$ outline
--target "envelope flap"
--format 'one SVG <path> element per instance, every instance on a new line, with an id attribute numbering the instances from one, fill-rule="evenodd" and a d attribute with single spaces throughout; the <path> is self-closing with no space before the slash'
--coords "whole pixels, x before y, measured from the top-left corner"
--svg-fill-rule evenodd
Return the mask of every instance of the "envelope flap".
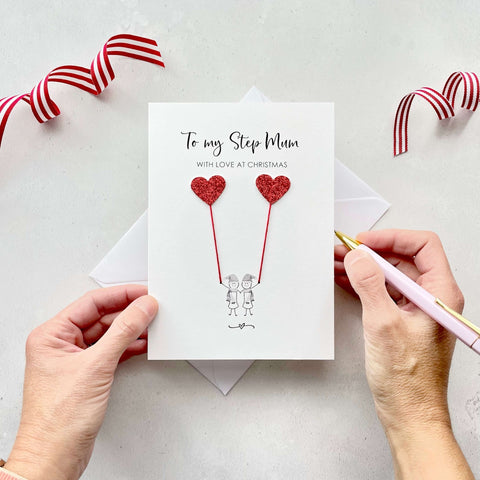
<path id="1" fill-rule="evenodd" d="M 92 278 L 103 286 L 109 285 L 131 283 L 143 283 L 147 281 L 148 277 L 148 252 L 146 247 L 148 240 L 147 211 L 142 214 L 142 215 L 124 235 L 95 268 L 90 274 Z"/>
<path id="2" fill-rule="evenodd" d="M 365 197 L 363 198 L 356 198 L 340 199 L 335 201 L 335 210 L 334 223 L 335 229 L 351 235 L 355 235 L 360 232 L 370 229 L 381 217 L 388 209 L 390 204 L 380 197 Z"/>
<path id="3" fill-rule="evenodd" d="M 270 102 L 270 101 L 256 86 L 252 86 L 248 92 L 245 95 L 240 102 L 255 103 L 259 103 Z"/>
<path id="4" fill-rule="evenodd" d="M 250 360 L 225 360 L 221 361 L 203 360 L 198 360 L 196 361 L 189 361 L 193 366 L 225 395 L 229 392 L 251 365 L 254 361 Z"/>
<path id="5" fill-rule="evenodd" d="M 335 195 L 335 199 L 355 198 L 372 197 L 381 197 L 373 189 L 342 163 L 339 160 L 335 159 L 335 175 L 334 179 Z"/>

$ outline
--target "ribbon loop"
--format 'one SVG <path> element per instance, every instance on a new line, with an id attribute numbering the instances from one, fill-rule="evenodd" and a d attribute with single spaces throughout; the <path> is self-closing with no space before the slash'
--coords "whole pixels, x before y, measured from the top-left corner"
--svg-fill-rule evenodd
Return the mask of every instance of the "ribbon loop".
<path id="1" fill-rule="evenodd" d="M 397 109 L 394 127 L 394 156 L 400 155 L 408 150 L 408 140 L 407 133 L 408 120 L 410 109 L 414 96 L 418 95 L 424 98 L 431 104 L 440 120 L 454 116 L 454 104 L 457 91 L 461 82 L 463 85 L 464 93 L 461 107 L 475 112 L 480 100 L 480 85 L 478 77 L 474 72 L 464 72 L 458 71 L 451 74 L 447 80 L 441 93 L 431 88 L 427 87 L 414 91 L 403 97 Z"/>
<path id="2" fill-rule="evenodd" d="M 453 108 L 454 106 L 455 97 L 460 83 L 463 83 L 464 90 L 464 94 L 461 107 L 473 111 L 477 109 L 479 98 L 479 80 L 477 76 L 474 72 L 453 72 L 446 82 L 443 90 L 443 94 L 451 104 Z"/>
<path id="3" fill-rule="evenodd" d="M 112 37 L 105 43 L 92 62 L 90 68 L 73 65 L 67 65 L 56 68 L 47 74 L 29 93 L 7 97 L 0 99 L 0 146 L 2 141 L 6 124 L 13 109 L 21 99 L 30 105 L 33 114 L 40 124 L 52 119 L 61 113 L 59 108 L 52 99 L 49 92 L 49 82 L 63 83 L 80 89 L 93 95 L 98 95 L 116 78 L 108 55 L 117 55 L 140 60 L 165 67 L 156 41 L 151 39 L 129 34 L 121 34 Z"/>
<path id="4" fill-rule="evenodd" d="M 429 87 L 424 87 L 410 93 L 403 97 L 397 109 L 394 127 L 394 156 L 400 155 L 408 150 L 408 119 L 412 102 L 416 95 L 425 99 L 433 108 L 440 120 L 453 117 L 455 114 L 452 106 L 447 98 L 439 92 Z"/>

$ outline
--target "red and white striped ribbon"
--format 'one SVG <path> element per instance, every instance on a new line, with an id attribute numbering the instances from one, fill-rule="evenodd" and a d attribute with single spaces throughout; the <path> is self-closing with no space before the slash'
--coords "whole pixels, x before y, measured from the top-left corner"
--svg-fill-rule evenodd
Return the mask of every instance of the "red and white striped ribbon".
<path id="1" fill-rule="evenodd" d="M 478 105 L 479 99 L 479 93 L 480 89 L 479 84 L 479 80 L 476 74 L 472 72 L 453 72 L 445 84 L 443 91 L 443 95 L 446 97 L 453 107 L 457 90 L 461 82 L 463 81 L 464 93 L 463 99 L 461 107 L 473 111 L 475 111 Z"/>
<path id="2" fill-rule="evenodd" d="M 29 104 L 36 119 L 41 123 L 48 121 L 60 114 L 60 110 L 51 97 L 49 91 L 49 82 L 63 83 L 80 89 L 94 95 L 100 94 L 115 77 L 109 56 L 113 55 L 129 57 L 164 67 L 160 52 L 157 43 L 151 39 L 129 34 L 121 34 L 112 37 L 108 40 L 93 60 L 89 69 L 81 66 L 67 65 L 56 68 L 47 74 L 32 90 L 29 94 L 16 95 L 0 99 L 0 146 L 8 118 L 15 106 L 22 100 Z"/>
<path id="3" fill-rule="evenodd" d="M 424 87 L 408 94 L 403 97 L 397 109 L 394 128 L 394 157 L 408 150 L 408 138 L 407 133 L 408 119 L 412 102 L 416 95 L 421 97 L 428 101 L 435 111 L 440 120 L 452 117 L 454 116 L 453 107 L 444 95 L 437 91 L 428 87 Z"/>
<path id="4" fill-rule="evenodd" d="M 440 120 L 453 117 L 454 115 L 454 103 L 459 84 L 463 82 L 464 94 L 461 107 L 474 111 L 476 110 L 479 102 L 480 88 L 479 80 L 476 74 L 472 72 L 455 72 L 450 75 L 446 82 L 442 93 L 428 87 L 423 88 L 410 93 L 402 98 L 396 112 L 394 127 L 394 156 L 400 155 L 408 150 L 408 137 L 407 135 L 408 119 L 412 102 L 416 94 L 426 99 L 431 104 Z"/>
<path id="5" fill-rule="evenodd" d="M 9 116 L 14 107 L 16 106 L 19 101 L 23 100 L 30 105 L 30 94 L 26 94 L 16 95 L 0 99 L 0 146 L 3 135 L 4 130 Z"/>

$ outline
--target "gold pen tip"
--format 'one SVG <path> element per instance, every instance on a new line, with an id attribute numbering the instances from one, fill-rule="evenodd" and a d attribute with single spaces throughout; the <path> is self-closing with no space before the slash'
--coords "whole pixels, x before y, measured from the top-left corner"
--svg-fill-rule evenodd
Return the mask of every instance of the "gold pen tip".
<path id="1" fill-rule="evenodd" d="M 360 242 L 338 231 L 334 230 L 334 232 L 337 237 L 345 246 L 351 250 L 352 250 L 359 246 Z"/>

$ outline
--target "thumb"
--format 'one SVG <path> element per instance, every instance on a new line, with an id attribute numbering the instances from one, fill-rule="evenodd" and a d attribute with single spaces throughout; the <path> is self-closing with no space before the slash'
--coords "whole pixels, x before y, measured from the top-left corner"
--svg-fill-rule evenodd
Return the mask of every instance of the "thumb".
<path id="1" fill-rule="evenodd" d="M 107 331 L 103 336 L 94 346 L 99 350 L 101 350 L 105 357 L 113 359 L 118 362 L 124 351 L 138 338 L 151 322 L 155 316 L 158 310 L 158 304 L 155 298 L 149 295 L 145 295 L 136 299 L 121 313 L 115 319 Z"/>
<path id="2" fill-rule="evenodd" d="M 344 260 L 345 267 L 348 277 L 353 288 L 360 298 L 364 314 L 375 313 L 396 310 L 396 305 L 389 295 L 386 289 L 384 275 L 380 267 L 367 252 L 359 249 L 355 249 L 347 253 Z"/>

